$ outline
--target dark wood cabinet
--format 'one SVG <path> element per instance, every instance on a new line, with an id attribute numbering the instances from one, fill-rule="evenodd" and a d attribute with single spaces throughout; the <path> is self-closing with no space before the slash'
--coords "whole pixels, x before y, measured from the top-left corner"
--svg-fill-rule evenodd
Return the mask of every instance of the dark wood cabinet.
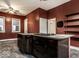
<path id="1" fill-rule="evenodd" d="M 63 57 L 68 58 L 69 56 L 69 51 L 68 53 L 69 48 L 68 41 L 63 40 L 59 40 L 51 38 L 41 37 L 44 35 L 36 35 L 38 36 L 34 35 L 25 35 L 21 34 L 23 35 L 19 34 L 18 35 L 18 47 L 20 51 L 24 54 L 30 54 L 36 57 L 41 58 L 59 58 L 57 57 L 63 58 L 61 57 L 65 58 Z M 66 42 L 66 46 L 65 44 Z M 61 53 L 62 53 L 62 54 L 61 55 Z"/>
<path id="2" fill-rule="evenodd" d="M 32 52 L 32 36 L 30 35 L 31 36 L 27 35 L 22 35 L 18 34 L 18 47 L 21 52 L 21 53 L 26 54 L 31 54 Z"/>
<path id="3" fill-rule="evenodd" d="M 36 57 L 45 58 L 57 58 L 57 45 L 58 47 L 57 41 L 50 40 L 46 38 L 38 37 L 34 37 L 33 44 L 33 53 Z"/>

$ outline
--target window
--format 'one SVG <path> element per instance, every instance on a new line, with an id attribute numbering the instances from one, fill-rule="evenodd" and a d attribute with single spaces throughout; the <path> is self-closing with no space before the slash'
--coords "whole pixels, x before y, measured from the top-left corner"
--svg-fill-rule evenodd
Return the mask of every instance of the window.
<path id="1" fill-rule="evenodd" d="M 0 33 L 3 32 L 5 32 L 5 18 L 0 16 Z"/>
<path id="2" fill-rule="evenodd" d="M 20 19 L 12 18 L 12 32 L 20 32 Z"/>

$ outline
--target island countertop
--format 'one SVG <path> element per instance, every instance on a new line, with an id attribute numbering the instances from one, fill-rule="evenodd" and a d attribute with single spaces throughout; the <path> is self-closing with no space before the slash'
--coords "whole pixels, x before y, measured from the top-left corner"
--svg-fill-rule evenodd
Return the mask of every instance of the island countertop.
<path id="1" fill-rule="evenodd" d="M 38 33 L 18 33 L 18 37 L 17 35 L 18 39 L 18 46 L 21 52 L 25 53 L 29 53 L 36 56 L 37 57 L 45 57 L 43 58 L 50 57 L 48 58 L 52 57 L 55 58 L 53 57 L 57 58 L 59 58 L 63 57 L 61 58 L 65 57 L 69 57 L 69 53 L 70 39 L 69 38 L 74 36 L 75 35 L 65 34 L 46 34 L 42 33 L 44 34 Z"/>
<path id="2" fill-rule="evenodd" d="M 46 34 L 34 33 L 18 33 L 21 35 L 29 35 L 41 37 L 53 39 L 60 40 L 66 39 L 74 36 L 75 35 L 65 34 Z"/>

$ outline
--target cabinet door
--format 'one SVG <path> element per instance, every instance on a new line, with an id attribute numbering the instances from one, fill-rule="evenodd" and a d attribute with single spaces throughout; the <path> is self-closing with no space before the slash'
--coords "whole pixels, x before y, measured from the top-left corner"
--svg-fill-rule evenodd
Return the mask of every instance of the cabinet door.
<path id="1" fill-rule="evenodd" d="M 49 19 L 48 22 L 48 33 L 52 34 L 56 34 L 56 18 L 52 18 L 54 19 Z"/>
<path id="2" fill-rule="evenodd" d="M 43 33 L 47 33 L 47 19 L 43 18 L 40 18 L 40 22 L 39 20 L 40 24 L 39 22 L 40 31 L 38 32 Z"/>

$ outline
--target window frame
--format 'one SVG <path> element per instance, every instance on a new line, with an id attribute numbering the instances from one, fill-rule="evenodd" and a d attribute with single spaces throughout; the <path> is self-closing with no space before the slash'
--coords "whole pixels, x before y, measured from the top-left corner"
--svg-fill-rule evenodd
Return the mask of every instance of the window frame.
<path id="1" fill-rule="evenodd" d="M 21 23 L 20 19 L 16 18 L 12 18 L 12 32 L 21 32 Z M 19 22 L 19 31 L 14 31 L 13 28 L 13 20 L 18 20 Z"/>
<path id="2" fill-rule="evenodd" d="M 5 33 L 5 17 L 4 16 L 0 16 L 0 18 L 3 18 L 3 29 L 4 30 L 0 31 L 0 33 Z"/>

